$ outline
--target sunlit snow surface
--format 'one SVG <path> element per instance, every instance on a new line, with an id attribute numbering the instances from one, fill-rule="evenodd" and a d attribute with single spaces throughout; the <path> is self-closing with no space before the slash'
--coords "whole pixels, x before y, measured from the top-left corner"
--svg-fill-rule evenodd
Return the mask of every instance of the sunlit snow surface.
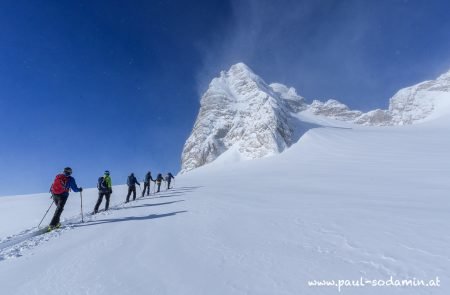
<path id="1" fill-rule="evenodd" d="M 123 186 L 114 188 L 111 211 L 93 216 L 84 216 L 85 223 L 80 223 L 80 195 L 72 193 L 62 215 L 67 225 L 63 230 L 21 240 L 40 220 L 50 204 L 49 194 L 0 198 L 0 294 L 259 294 L 339 294 L 336 287 L 308 287 L 308 280 L 371 279 L 440 279 L 441 288 L 349 287 L 341 289 L 341 294 L 450 294 L 450 121 L 447 116 L 416 125 L 391 127 L 366 127 L 336 124 L 325 118 L 320 122 L 324 127 L 310 129 L 300 140 L 280 155 L 256 160 L 243 161 L 231 152 L 222 154 L 216 161 L 176 178 L 175 188 L 126 205 L 122 204 L 126 192 Z M 95 189 L 84 192 L 84 211 L 91 212 L 97 197 Z M 43 222 L 48 225 L 50 216 Z"/>

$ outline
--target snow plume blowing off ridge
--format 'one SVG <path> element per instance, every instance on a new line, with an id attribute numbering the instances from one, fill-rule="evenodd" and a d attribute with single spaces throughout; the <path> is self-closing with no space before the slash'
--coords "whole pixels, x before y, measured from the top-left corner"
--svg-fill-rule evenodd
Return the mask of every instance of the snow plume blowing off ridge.
<path id="1" fill-rule="evenodd" d="M 400 90 L 391 98 L 388 110 L 377 109 L 366 113 L 350 109 L 345 105 L 335 100 L 321 101 L 315 100 L 310 104 L 292 88 L 279 83 L 268 84 L 243 63 L 234 64 L 228 71 L 222 71 L 219 77 L 213 79 L 200 101 L 201 106 L 191 134 L 185 143 L 182 155 L 181 174 L 214 161 L 220 157 L 222 161 L 260 158 L 280 153 L 294 143 L 310 128 L 321 126 L 324 121 L 344 122 L 349 125 L 385 126 L 413 124 L 439 117 L 450 112 L 450 72 L 442 75 L 435 80 L 423 82 Z"/>

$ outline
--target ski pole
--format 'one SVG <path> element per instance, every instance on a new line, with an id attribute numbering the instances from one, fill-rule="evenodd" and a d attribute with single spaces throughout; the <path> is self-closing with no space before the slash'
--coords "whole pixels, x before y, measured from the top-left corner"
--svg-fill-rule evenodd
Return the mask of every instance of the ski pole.
<path id="1" fill-rule="evenodd" d="M 51 205 L 49 207 L 46 212 L 44 216 L 41 220 L 38 226 L 37 225 L 38 229 L 39 229 L 40 226 L 44 219 L 48 213 L 50 209 L 54 203 L 54 201 L 52 201 Z"/>
<path id="2" fill-rule="evenodd" d="M 84 223 L 83 208 L 83 202 L 82 193 L 80 190 L 81 205 L 81 211 L 82 223 Z"/>

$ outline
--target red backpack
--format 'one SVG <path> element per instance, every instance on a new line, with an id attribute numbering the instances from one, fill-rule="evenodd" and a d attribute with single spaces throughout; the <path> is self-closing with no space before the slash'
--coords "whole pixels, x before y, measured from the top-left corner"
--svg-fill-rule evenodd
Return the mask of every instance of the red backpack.
<path id="1" fill-rule="evenodd" d="M 58 174 L 55 178 L 55 179 L 51 187 L 51 193 L 57 195 L 59 195 L 69 191 L 68 185 L 69 177 L 63 174 Z"/>

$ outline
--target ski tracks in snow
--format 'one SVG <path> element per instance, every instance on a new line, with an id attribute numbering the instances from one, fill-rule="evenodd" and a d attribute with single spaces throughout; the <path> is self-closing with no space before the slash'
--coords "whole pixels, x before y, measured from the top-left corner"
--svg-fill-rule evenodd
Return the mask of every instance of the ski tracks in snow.
<path id="1" fill-rule="evenodd" d="M 77 227 L 81 222 L 81 216 L 75 216 L 63 220 L 61 223 L 62 227 L 54 230 L 50 232 L 46 232 L 46 227 L 42 228 L 33 228 L 25 230 L 17 234 L 9 236 L 3 239 L 0 239 L 0 261 L 19 257 L 23 256 L 25 252 L 30 250 L 46 242 L 56 238 L 69 231 Z M 135 200 L 128 203 L 121 203 L 110 207 L 108 211 L 100 210 L 98 214 L 88 213 L 83 214 L 84 219 L 84 223 L 95 222 L 100 217 L 113 214 L 116 211 L 136 206 L 137 202 L 141 200 L 149 200 L 168 197 L 162 192 L 160 195 L 151 197 L 140 197 Z M 190 188 L 181 188 L 177 189 L 170 190 L 170 194 L 181 195 L 190 190 Z"/>
<path id="2" fill-rule="evenodd" d="M 28 229 L 18 234 L 10 236 L 0 241 L 0 261 L 12 258 L 15 258 L 23 256 L 23 252 L 31 249 L 41 244 L 57 237 L 74 228 L 74 225 L 78 224 L 82 221 L 80 215 L 63 220 L 61 228 L 54 230 L 50 232 L 46 232 L 46 227 L 42 228 L 34 228 Z M 112 207 L 110 211 L 102 211 L 97 214 L 97 216 L 110 215 L 114 209 L 115 210 L 123 208 L 123 204 Z M 84 214 L 85 222 L 90 222 L 93 218 L 97 218 L 92 214 Z"/>
<path id="3" fill-rule="evenodd" d="M 24 251 L 34 248 L 42 243 L 59 236 L 64 232 L 71 229 L 71 226 L 64 226 L 64 227 L 53 231 L 46 234 L 46 229 L 33 229 L 25 231 L 17 235 L 11 236 L 5 239 L 0 245 L 0 261 L 12 258 L 22 257 Z"/>

